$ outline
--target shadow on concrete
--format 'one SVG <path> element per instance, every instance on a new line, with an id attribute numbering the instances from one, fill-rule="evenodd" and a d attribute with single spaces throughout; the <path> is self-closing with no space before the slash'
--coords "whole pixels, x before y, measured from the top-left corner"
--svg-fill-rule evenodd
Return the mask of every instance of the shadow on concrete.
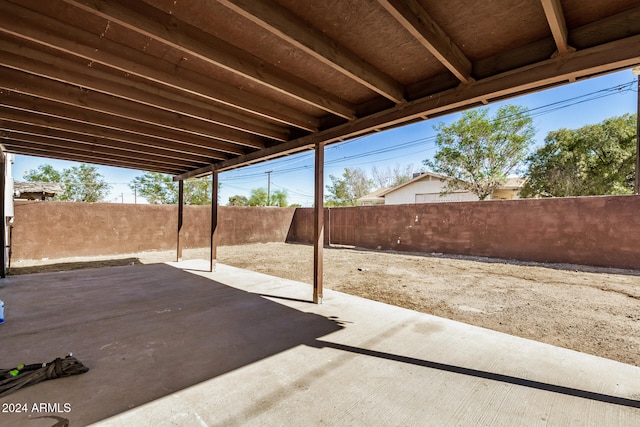
<path id="1" fill-rule="evenodd" d="M 425 360 L 389 353 L 366 349 L 343 344 L 329 342 L 321 340 L 317 340 L 309 345 L 318 348 L 330 348 L 348 352 L 404 363 L 425 367 L 458 374 L 465 375 L 507 383 L 530 388 L 577 397 L 607 403 L 636 408 L 640 408 L 640 401 L 598 393 L 567 387 L 540 382 L 517 377 L 488 372 Z"/>
<path id="2" fill-rule="evenodd" d="M 264 294 L 257 294 L 263 297 L 276 299 L 290 301 L 308 303 L 313 304 L 313 303 L 312 299 L 304 299 L 294 298 L 283 296 Z"/>
<path id="3" fill-rule="evenodd" d="M 43 402 L 69 404 L 72 411 L 61 415 L 75 425 L 86 425 L 258 361 L 339 330 L 343 327 L 334 319 L 299 311 L 253 293 L 243 291 L 165 264 L 150 264 L 9 277 L 0 283 L 0 294 L 6 305 L 6 323 L 0 326 L 0 367 L 49 361 L 71 353 L 91 370 L 83 375 L 43 382 L 2 398 L 0 402 Z M 3 414 L 3 421 L 15 426 L 32 425 L 28 414 Z"/>
<path id="4" fill-rule="evenodd" d="M 11 267 L 8 271 L 8 275 L 19 275 L 39 273 L 45 273 L 93 268 L 98 268 L 119 266 L 142 265 L 142 263 L 139 258 L 118 258 L 114 259 L 108 259 L 87 261 L 71 262 L 44 264 L 31 266 Z"/>

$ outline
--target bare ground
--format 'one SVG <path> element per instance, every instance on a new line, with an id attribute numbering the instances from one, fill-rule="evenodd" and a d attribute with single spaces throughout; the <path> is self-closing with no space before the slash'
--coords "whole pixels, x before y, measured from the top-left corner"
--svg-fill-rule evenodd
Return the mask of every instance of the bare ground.
<path id="1" fill-rule="evenodd" d="M 481 258 L 359 250 L 348 248 L 325 248 L 324 253 L 324 287 L 331 289 L 563 347 L 635 365 L 640 367 L 640 271 L 584 267 L 569 265 L 545 265 Z M 226 246 L 218 248 L 218 262 L 302 282 L 313 283 L 313 247 L 304 245 L 268 243 L 236 246 Z M 170 261 L 175 255 L 169 252 L 152 252 L 105 261 L 67 260 L 62 263 L 26 263 L 15 265 L 11 274 L 89 267 Z M 187 250 L 184 258 L 206 258 L 209 252 L 202 250 Z"/>

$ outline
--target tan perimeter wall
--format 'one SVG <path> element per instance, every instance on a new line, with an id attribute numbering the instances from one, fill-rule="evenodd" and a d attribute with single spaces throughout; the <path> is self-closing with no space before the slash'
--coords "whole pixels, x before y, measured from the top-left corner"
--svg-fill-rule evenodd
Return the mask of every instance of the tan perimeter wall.
<path id="1" fill-rule="evenodd" d="M 122 254 L 159 250 L 171 250 L 176 248 L 177 234 L 177 205 L 142 205 L 99 203 L 31 202 L 18 202 L 15 206 L 15 214 L 12 243 L 14 260 Z M 285 241 L 295 209 L 286 208 L 219 207 L 219 245 L 230 245 L 262 242 Z M 183 221 L 184 248 L 209 247 L 211 208 L 207 206 L 185 206 Z"/>
<path id="2" fill-rule="evenodd" d="M 607 196 L 599 197 L 373 206 L 325 209 L 325 243 L 349 245 L 363 248 L 482 256 L 542 262 L 567 263 L 624 268 L 640 269 L 640 196 Z M 135 253 L 141 251 L 176 249 L 177 209 L 175 205 L 87 204 L 56 202 L 28 202 L 16 204 L 13 237 L 13 260 Z M 219 207 L 219 245 L 230 245 L 259 242 L 278 242 L 313 243 L 313 209 L 229 207 Z M 200 206 L 185 206 L 183 232 L 185 248 L 209 247 L 210 207 Z"/>
<path id="3" fill-rule="evenodd" d="M 512 200 L 475 202 L 374 206 L 325 209 L 325 242 L 374 249 L 469 255 L 542 262 L 579 264 L 623 268 L 640 269 L 640 196 L 605 196 L 599 197 Z M 313 209 L 297 209 L 289 235 L 290 240 L 307 243 L 313 240 Z"/>

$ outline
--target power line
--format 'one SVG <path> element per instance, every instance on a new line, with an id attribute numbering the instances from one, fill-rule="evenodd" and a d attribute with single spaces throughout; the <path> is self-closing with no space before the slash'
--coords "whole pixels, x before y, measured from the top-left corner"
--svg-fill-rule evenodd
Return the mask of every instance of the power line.
<path id="1" fill-rule="evenodd" d="M 563 109 L 622 93 L 635 92 L 635 80 L 629 82 L 602 89 L 585 94 L 563 100 L 550 103 L 507 116 L 503 117 L 502 120 L 517 115 L 527 114 L 531 117 L 535 118 Z M 324 165 L 335 165 L 358 158 L 358 159 L 428 144 L 436 141 L 437 135 L 429 136 L 386 146 L 378 149 L 362 152 L 326 161 Z M 292 159 L 286 158 L 269 163 L 267 167 L 271 167 L 274 176 L 301 171 L 307 169 L 312 170 L 312 165 L 291 166 L 309 159 L 314 153 L 307 153 Z M 326 150 L 337 150 L 349 144 L 353 144 L 371 135 L 365 135 L 329 146 Z M 228 181 L 239 180 L 260 176 L 263 172 L 255 172 L 235 175 L 224 178 L 224 182 Z M 418 153 L 435 149 L 435 144 L 409 154 Z M 386 159 L 389 160 L 406 156 L 406 154 Z M 375 163 L 376 161 L 358 163 L 358 165 Z M 502 119 L 493 119 L 494 122 Z M 312 197 L 305 194 L 306 197 Z"/>

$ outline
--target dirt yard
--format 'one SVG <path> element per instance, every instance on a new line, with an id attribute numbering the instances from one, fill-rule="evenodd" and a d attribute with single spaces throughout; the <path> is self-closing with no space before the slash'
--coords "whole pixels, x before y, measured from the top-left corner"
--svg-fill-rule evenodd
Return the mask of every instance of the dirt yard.
<path id="1" fill-rule="evenodd" d="M 331 289 L 531 339 L 640 366 L 640 271 L 591 268 L 567 265 L 530 264 L 483 258 L 453 257 L 437 254 L 412 254 L 358 250 L 347 248 L 327 248 L 324 252 L 324 287 Z M 313 246 L 279 243 L 227 246 L 218 248 L 218 262 L 312 284 L 313 264 Z M 37 271 L 108 265 L 170 261 L 174 253 L 159 252 L 144 254 L 98 264 L 75 261 L 53 266 L 17 266 L 12 273 L 17 274 Z M 185 258 L 207 257 L 207 251 L 185 251 Z"/>

